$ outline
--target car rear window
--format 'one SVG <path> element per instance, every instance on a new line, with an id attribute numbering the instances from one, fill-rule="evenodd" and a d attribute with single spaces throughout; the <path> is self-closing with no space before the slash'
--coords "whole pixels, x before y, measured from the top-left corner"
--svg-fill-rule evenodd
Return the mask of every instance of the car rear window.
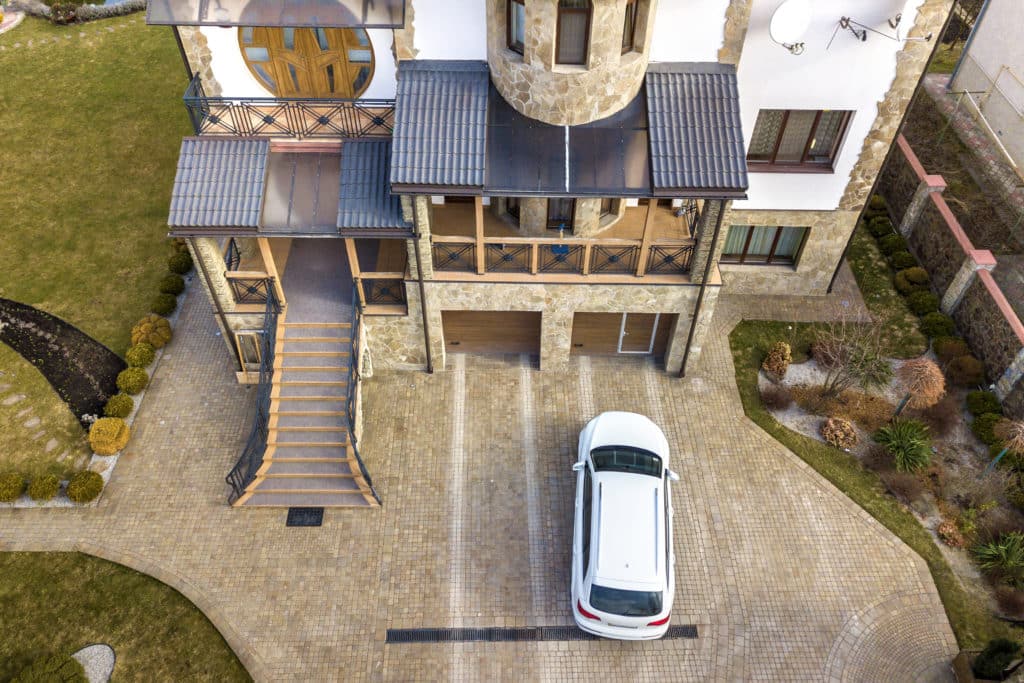
<path id="1" fill-rule="evenodd" d="M 648 451 L 637 448 L 621 446 L 605 446 L 592 450 L 591 455 L 596 472 L 605 471 L 616 471 L 643 474 L 660 478 L 662 473 L 662 462 L 660 457 Z"/>
<path id="2" fill-rule="evenodd" d="M 661 612 L 663 604 L 662 600 L 663 594 L 659 591 L 652 592 L 617 589 L 605 587 L 596 584 L 591 587 L 590 600 L 590 605 L 598 610 L 614 615 L 644 617 L 657 615 Z"/>

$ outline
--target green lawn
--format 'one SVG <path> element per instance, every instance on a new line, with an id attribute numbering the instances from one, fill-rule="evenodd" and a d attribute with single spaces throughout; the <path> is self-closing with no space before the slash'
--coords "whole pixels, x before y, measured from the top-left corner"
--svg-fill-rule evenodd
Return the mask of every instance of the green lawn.
<path id="1" fill-rule="evenodd" d="M 927 68 L 928 73 L 936 73 L 951 74 L 959 59 L 963 49 L 963 43 L 957 43 L 954 45 L 949 45 L 943 44 L 939 46 Z"/>
<path id="2" fill-rule="evenodd" d="M 117 658 L 113 681 L 242 681 L 251 680 L 218 631 L 194 605 L 176 591 L 161 582 L 120 565 L 79 553 L 17 553 L 0 553 L 0 663 L 0 680 L 8 680 L 34 659 L 50 653 L 71 652 L 91 643 L 107 643 L 113 647 Z"/>
<path id="3" fill-rule="evenodd" d="M 142 13 L 78 26 L 59 27 L 27 16 L 20 26 L 0 37 L 0 75 L 0 188 L 0 228 L 6 238 L 0 242 L 0 296 L 36 306 L 68 321 L 122 355 L 127 348 L 131 323 L 146 314 L 171 252 L 166 239 L 166 219 L 180 138 L 190 131 L 180 97 L 186 85 L 184 71 L 170 29 L 144 26 Z M 136 23 L 120 29 L 131 18 Z"/>

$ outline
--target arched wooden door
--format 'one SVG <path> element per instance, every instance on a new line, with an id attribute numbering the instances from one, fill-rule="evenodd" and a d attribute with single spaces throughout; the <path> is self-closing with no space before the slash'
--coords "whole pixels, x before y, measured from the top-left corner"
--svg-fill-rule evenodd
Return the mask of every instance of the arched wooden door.
<path id="1" fill-rule="evenodd" d="M 373 50 L 365 29 L 330 29 L 243 27 L 239 32 L 239 43 L 246 63 L 255 77 L 277 97 L 356 98 L 367 88 L 373 76 Z"/>

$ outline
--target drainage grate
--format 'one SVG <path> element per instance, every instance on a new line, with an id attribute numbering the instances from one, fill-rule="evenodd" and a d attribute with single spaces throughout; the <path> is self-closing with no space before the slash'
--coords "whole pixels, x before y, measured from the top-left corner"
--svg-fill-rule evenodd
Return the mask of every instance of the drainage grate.
<path id="1" fill-rule="evenodd" d="M 322 525 L 323 520 L 324 508 L 320 507 L 315 508 L 311 507 L 294 508 L 288 508 L 286 527 L 318 527 Z"/>
<path id="2" fill-rule="evenodd" d="M 585 632 L 574 626 L 548 626 L 509 628 L 505 627 L 475 628 L 432 628 L 410 629 L 388 629 L 386 635 L 386 643 L 436 643 L 459 642 L 511 642 L 599 640 L 598 637 Z M 693 639 L 698 637 L 696 625 L 671 626 L 663 638 L 670 639 L 682 638 Z"/>

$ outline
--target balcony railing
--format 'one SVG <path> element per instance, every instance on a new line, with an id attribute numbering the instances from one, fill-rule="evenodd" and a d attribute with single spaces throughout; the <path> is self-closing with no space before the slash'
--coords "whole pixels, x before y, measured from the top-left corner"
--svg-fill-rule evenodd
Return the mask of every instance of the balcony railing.
<path id="1" fill-rule="evenodd" d="M 581 275 L 685 275 L 689 273 L 693 242 L 660 240 L 645 246 L 641 240 L 608 239 L 599 241 L 576 238 L 556 239 L 536 239 L 512 237 L 488 237 L 483 240 L 482 273 L 510 273 L 534 275 L 560 274 Z M 432 235 L 432 253 L 434 269 L 441 272 L 481 273 L 478 265 L 476 240 L 472 237 Z"/>
<path id="2" fill-rule="evenodd" d="M 405 310 L 407 306 L 406 294 L 404 278 L 405 274 L 401 272 L 373 272 L 363 271 L 356 280 L 356 291 L 361 310 L 365 312 L 383 312 Z"/>
<path id="3" fill-rule="evenodd" d="M 215 97 L 207 95 L 197 74 L 189 84 L 183 99 L 196 135 L 225 136 L 251 136 L 311 138 L 391 137 L 394 125 L 394 100 L 367 99 L 263 98 L 245 98 Z"/>
<path id="4" fill-rule="evenodd" d="M 265 273 L 253 271 L 227 271 L 225 276 L 235 304 L 266 304 L 273 282 Z"/>

